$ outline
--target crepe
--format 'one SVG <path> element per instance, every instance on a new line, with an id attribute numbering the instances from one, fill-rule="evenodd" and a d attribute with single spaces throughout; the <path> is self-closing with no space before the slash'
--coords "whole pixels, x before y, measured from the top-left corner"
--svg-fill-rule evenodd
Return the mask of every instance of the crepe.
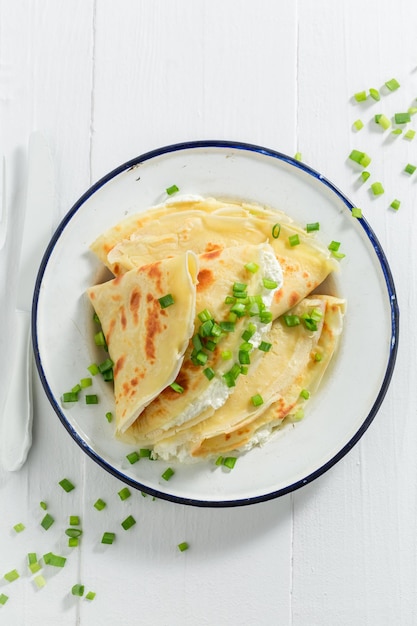
<path id="1" fill-rule="evenodd" d="M 346 301 L 330 296 L 319 296 L 305 299 L 288 314 L 301 316 L 312 311 L 321 311 L 322 315 L 316 331 L 309 331 L 302 323 L 294 327 L 288 327 L 283 318 L 278 319 L 271 330 L 270 339 L 273 347 L 249 372 L 247 376 L 239 378 L 235 395 L 208 419 L 189 429 L 180 431 L 155 443 L 154 450 L 159 457 L 167 460 L 174 457 L 188 462 L 207 456 L 224 454 L 243 447 L 247 449 L 267 440 L 275 429 L 282 425 L 284 418 L 302 412 L 306 401 L 300 395 L 301 391 L 315 392 L 335 352 L 342 329 Z M 252 405 L 251 398 L 260 393 L 264 403 L 257 408 Z M 319 361 L 315 355 L 320 355 Z"/>
<path id="2" fill-rule="evenodd" d="M 114 364 L 114 378 L 116 431 L 125 431 L 144 409 L 161 391 L 175 380 L 181 366 L 184 354 L 194 329 L 198 261 L 194 252 L 187 252 L 176 257 L 155 262 L 132 270 L 110 281 L 90 288 L 87 293 L 101 323 L 106 340 L 110 357 Z M 174 301 L 172 305 L 163 308 L 158 300 L 170 294 Z"/>
<path id="3" fill-rule="evenodd" d="M 243 342 L 241 335 L 248 323 L 247 316 L 236 320 L 234 332 L 226 333 L 213 351 L 207 350 L 208 359 L 204 367 L 193 362 L 192 355 L 194 348 L 193 341 L 188 347 L 182 367 L 176 381 L 184 391 L 177 393 L 167 386 L 122 436 L 124 441 L 140 441 L 149 443 L 156 435 L 176 426 L 193 423 L 201 415 L 205 416 L 211 414 L 222 405 L 233 391 L 233 387 L 227 387 L 222 376 L 230 369 L 237 358 L 239 346 Z M 199 257 L 199 265 L 196 312 L 208 310 L 217 322 L 227 321 L 230 311 L 230 304 L 226 304 L 225 298 L 232 294 L 234 282 L 246 283 L 248 295 L 261 296 L 266 306 L 270 307 L 275 291 L 282 286 L 282 276 L 280 267 L 269 244 L 252 245 L 248 244 L 202 254 Z M 270 328 L 270 323 L 262 323 L 256 315 L 250 318 L 257 330 L 252 340 L 255 347 L 259 343 Z M 272 279 L 277 283 L 275 289 L 267 289 L 262 285 L 265 277 Z M 216 375 L 210 380 L 202 373 L 206 366 L 215 370 Z M 252 273 L 245 268 L 246 263 L 256 263 L 259 267 L 258 272 Z M 229 351 L 233 358 L 225 360 L 222 355 Z M 195 334 L 201 322 L 197 317 Z"/>

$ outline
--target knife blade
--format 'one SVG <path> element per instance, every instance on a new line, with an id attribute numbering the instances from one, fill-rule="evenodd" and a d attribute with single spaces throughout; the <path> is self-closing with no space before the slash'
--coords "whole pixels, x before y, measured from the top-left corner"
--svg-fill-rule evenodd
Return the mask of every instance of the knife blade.
<path id="1" fill-rule="evenodd" d="M 7 471 L 18 471 L 25 463 L 32 441 L 32 423 L 33 415 L 32 392 L 32 354 L 30 336 L 30 319 L 34 287 L 37 273 L 44 252 L 52 234 L 53 216 L 55 201 L 54 173 L 51 155 L 46 139 L 42 133 L 34 132 L 29 136 L 27 178 L 25 212 L 19 264 L 16 297 L 16 310 L 14 316 L 16 338 L 12 358 L 12 372 L 3 411 L 2 422 L 0 462 Z"/>

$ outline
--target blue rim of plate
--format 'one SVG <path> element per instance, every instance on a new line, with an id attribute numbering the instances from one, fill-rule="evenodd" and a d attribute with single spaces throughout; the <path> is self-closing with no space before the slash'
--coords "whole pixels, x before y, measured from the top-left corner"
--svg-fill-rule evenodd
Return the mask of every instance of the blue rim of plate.
<path id="1" fill-rule="evenodd" d="M 89 198 L 99 189 L 121 173 L 139 164 L 168 153 L 199 148 L 237 150 L 256 153 L 284 162 L 299 169 L 316 179 L 332 191 L 351 212 L 355 205 L 332 183 L 318 172 L 302 162 L 277 151 L 253 144 L 234 141 L 216 140 L 198 140 L 168 145 L 145 153 L 122 164 L 100 179 L 85 192 L 67 213 L 56 230 L 46 250 L 40 265 L 34 289 L 31 321 L 32 339 L 35 361 L 42 385 L 51 404 L 63 425 L 82 450 L 99 465 L 115 477 L 136 489 L 158 498 L 180 504 L 211 508 L 220 508 L 241 506 L 263 502 L 288 494 L 310 483 L 325 473 L 349 452 L 356 444 L 368 428 L 376 415 L 386 395 L 394 370 L 398 348 L 399 330 L 399 310 L 393 277 L 385 254 L 373 230 L 363 217 L 358 219 L 377 256 L 385 281 L 391 314 L 391 338 L 388 362 L 382 384 L 372 407 L 361 426 L 341 450 L 319 468 L 305 477 L 283 488 L 264 494 L 243 499 L 210 501 L 184 497 L 162 492 L 142 484 L 115 468 L 101 457 L 88 445 L 71 425 L 60 409 L 46 379 L 39 350 L 37 331 L 37 315 L 40 292 L 43 276 L 51 254 L 62 233 L 71 219 Z"/>

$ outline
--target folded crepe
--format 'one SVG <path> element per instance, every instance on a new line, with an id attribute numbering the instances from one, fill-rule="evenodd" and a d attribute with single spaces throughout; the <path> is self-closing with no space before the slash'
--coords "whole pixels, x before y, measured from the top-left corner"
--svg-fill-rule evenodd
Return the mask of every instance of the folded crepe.
<path id="1" fill-rule="evenodd" d="M 140 441 L 148 444 L 156 435 L 176 426 L 193 423 L 201 417 L 211 414 L 224 403 L 233 391 L 233 387 L 226 384 L 223 377 L 232 367 L 238 358 L 239 348 L 243 341 L 242 334 L 250 321 L 257 328 L 251 340 L 254 346 L 258 345 L 271 326 L 270 322 L 261 322 L 259 316 L 255 315 L 249 318 L 245 316 L 236 319 L 234 332 L 225 332 L 217 344 L 204 351 L 207 356 L 207 362 L 202 365 L 196 364 L 193 354 L 195 350 L 195 336 L 187 349 L 183 363 L 176 380 L 183 392 L 179 393 L 169 387 L 165 388 L 124 433 L 118 435 L 125 441 Z M 282 276 L 281 269 L 269 244 L 251 245 L 248 244 L 214 251 L 200 255 L 197 291 L 195 334 L 197 334 L 201 322 L 197 315 L 208 310 L 217 323 L 227 322 L 232 306 L 225 301 L 227 297 L 232 295 L 234 282 L 245 284 L 248 296 L 261 297 L 265 305 L 269 310 L 276 290 L 282 286 Z M 264 278 L 274 281 L 276 286 L 269 289 L 263 285 Z M 244 266 L 249 263 L 255 263 L 259 269 L 255 272 L 251 272 Z M 209 379 L 204 373 L 205 368 L 211 368 L 216 375 Z M 231 359 L 223 359 L 226 353 L 230 354 Z"/>
<path id="2" fill-rule="evenodd" d="M 331 296 L 318 296 L 305 299 L 287 314 L 300 317 L 300 324 L 288 327 L 283 316 L 274 322 L 269 337 L 272 347 L 257 363 L 250 367 L 247 375 L 239 377 L 234 395 L 210 417 L 187 429 L 171 430 L 167 435 L 154 442 L 154 452 L 162 459 L 178 458 L 182 461 L 189 462 L 207 456 L 223 454 L 243 447 L 247 449 L 268 439 L 275 428 L 282 425 L 284 418 L 301 410 L 306 401 L 300 395 L 302 390 L 307 390 L 309 394 L 315 392 L 336 349 L 342 329 L 345 301 Z M 310 318 L 314 312 L 316 331 L 306 327 L 302 316 Z M 257 395 L 261 396 L 263 404 L 255 408 L 251 398 Z"/>
<path id="3" fill-rule="evenodd" d="M 166 259 L 136 268 L 110 281 L 90 288 L 87 293 L 101 323 L 106 340 L 110 357 L 114 364 L 114 382 L 116 431 L 125 431 L 150 402 L 166 387 L 174 381 L 180 369 L 184 355 L 194 328 L 198 260 L 195 254 L 189 251 L 173 258 Z M 164 300 L 165 296 L 172 296 L 173 304 L 165 306 Z"/>

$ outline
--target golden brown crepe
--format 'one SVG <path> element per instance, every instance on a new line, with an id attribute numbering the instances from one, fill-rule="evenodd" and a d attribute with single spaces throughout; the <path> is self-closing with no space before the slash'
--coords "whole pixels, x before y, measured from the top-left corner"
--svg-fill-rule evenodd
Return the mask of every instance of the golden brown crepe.
<path id="1" fill-rule="evenodd" d="M 144 409 L 161 391 L 175 380 L 179 370 L 194 327 L 198 264 L 196 255 L 192 252 L 187 252 L 176 257 L 155 262 L 132 270 L 112 280 L 88 289 L 88 295 L 100 320 L 108 347 L 109 355 L 114 364 L 114 379 L 116 414 L 116 430 L 125 431 Z M 173 296 L 174 304 L 162 309 L 159 299 L 169 294 Z"/>

